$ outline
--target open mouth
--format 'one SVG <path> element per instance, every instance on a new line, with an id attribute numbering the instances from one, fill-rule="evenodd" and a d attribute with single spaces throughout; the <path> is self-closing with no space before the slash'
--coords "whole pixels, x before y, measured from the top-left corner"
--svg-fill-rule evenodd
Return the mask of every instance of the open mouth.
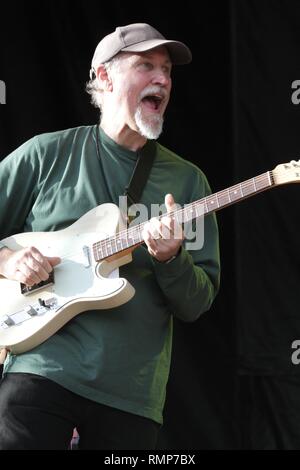
<path id="1" fill-rule="evenodd" d="M 147 95 L 149 96 L 145 96 L 142 100 L 142 102 L 146 107 L 152 111 L 159 111 L 163 102 L 163 97 L 160 95 Z"/>

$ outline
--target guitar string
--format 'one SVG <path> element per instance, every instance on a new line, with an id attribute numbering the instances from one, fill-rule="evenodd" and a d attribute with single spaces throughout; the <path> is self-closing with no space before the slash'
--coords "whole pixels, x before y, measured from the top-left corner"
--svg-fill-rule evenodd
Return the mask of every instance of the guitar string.
<path id="1" fill-rule="evenodd" d="M 242 193 L 241 199 L 247 196 L 242 192 L 250 188 L 255 188 L 255 190 L 249 194 L 249 196 L 274 185 L 269 181 L 272 181 L 272 177 L 271 172 L 267 172 L 258 176 L 232 186 L 228 188 L 207 196 L 199 200 L 186 205 L 184 208 L 169 212 L 156 217 L 159 220 L 166 216 L 172 217 L 187 215 L 188 210 L 194 213 L 196 209 L 196 217 L 191 218 L 197 218 L 197 208 L 200 204 L 204 206 L 212 200 L 217 200 L 219 203 L 222 197 L 224 197 L 228 200 L 228 204 L 238 202 L 230 199 L 230 193 L 237 191 Z M 142 230 L 148 221 L 146 221 L 123 230 L 117 233 L 92 244 L 97 250 L 109 249 L 113 243 L 120 242 L 137 237 L 140 239 Z M 78 256 L 82 256 L 82 252 L 80 250 L 66 253 L 59 257 L 64 261 L 59 266 L 72 262 L 71 258 Z M 258 185 L 263 182 L 268 182 L 268 184 L 261 188 L 257 188 Z M 204 213 L 199 215 L 199 217 L 206 215 L 205 210 Z M 143 240 L 138 240 L 136 244 L 139 244 Z M 212 210 L 212 212 L 219 208 L 218 206 Z"/>
<path id="2" fill-rule="evenodd" d="M 203 198 L 198 201 L 188 204 L 185 208 L 173 211 L 163 214 L 156 219 L 161 220 L 164 216 L 174 217 L 177 215 L 187 215 L 188 210 L 194 212 L 199 205 L 205 205 L 213 200 L 220 202 L 221 198 L 225 196 L 229 204 L 239 201 L 230 200 L 229 194 L 237 190 L 242 193 L 241 189 L 247 192 L 247 189 L 255 187 L 257 189 L 249 194 L 242 194 L 241 198 L 248 196 L 272 186 L 268 173 L 268 172 L 250 179 L 242 183 L 240 183 L 229 188 Z M 109 245 L 113 242 L 121 240 L 123 235 L 124 235 L 123 239 L 133 238 L 132 235 L 140 236 L 141 229 L 149 222 L 147 221 L 127 229 L 120 231 L 115 235 L 99 241 L 93 245 L 96 249 L 105 247 L 109 248 Z M 268 181 L 269 184 L 261 188 L 256 187 L 263 181 Z M 214 211 L 219 208 L 218 206 L 212 210 Z M 205 214 L 205 210 L 204 213 L 199 215 L 199 217 Z M 196 219 L 197 217 L 197 210 L 196 212 Z M 208 209 L 206 213 L 209 213 Z"/>

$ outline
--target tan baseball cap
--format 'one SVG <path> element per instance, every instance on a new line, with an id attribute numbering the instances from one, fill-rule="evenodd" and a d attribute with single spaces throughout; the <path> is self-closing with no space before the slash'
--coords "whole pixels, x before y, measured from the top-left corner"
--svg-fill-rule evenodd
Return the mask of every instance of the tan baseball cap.
<path id="1" fill-rule="evenodd" d="M 135 23 L 125 26 L 117 27 L 114 32 L 104 37 L 99 43 L 95 51 L 92 63 L 91 73 L 96 70 L 99 65 L 108 61 L 121 51 L 130 52 L 144 52 L 163 45 L 168 49 L 172 63 L 177 65 L 180 64 L 186 64 L 192 61 L 192 54 L 189 48 L 181 42 L 173 40 L 167 40 L 164 36 L 151 26 L 145 23 Z"/>

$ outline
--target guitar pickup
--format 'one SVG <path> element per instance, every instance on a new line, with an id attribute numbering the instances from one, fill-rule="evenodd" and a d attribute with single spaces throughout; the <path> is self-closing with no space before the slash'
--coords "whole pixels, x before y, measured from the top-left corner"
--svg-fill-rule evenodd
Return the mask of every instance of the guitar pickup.
<path id="1" fill-rule="evenodd" d="M 54 285 L 54 271 L 52 271 L 49 276 L 49 277 L 46 281 L 42 281 L 41 283 L 31 286 L 32 287 L 26 286 L 27 285 L 21 283 L 20 285 L 21 293 L 22 295 L 27 296 L 40 290 L 52 285 Z"/>

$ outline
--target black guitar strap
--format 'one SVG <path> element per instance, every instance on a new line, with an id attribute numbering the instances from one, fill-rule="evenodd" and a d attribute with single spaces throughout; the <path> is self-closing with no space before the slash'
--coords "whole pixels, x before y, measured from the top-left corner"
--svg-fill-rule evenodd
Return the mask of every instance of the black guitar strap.
<path id="1" fill-rule="evenodd" d="M 138 152 L 138 159 L 129 183 L 125 189 L 124 196 L 126 196 L 130 204 L 137 204 L 140 200 L 145 186 L 147 181 L 155 158 L 156 150 L 156 146 L 155 141 L 148 140 L 144 147 Z"/>
<path id="2" fill-rule="evenodd" d="M 127 207 L 133 204 L 137 204 L 140 200 L 149 175 L 155 158 L 156 152 L 156 143 L 152 140 L 148 140 L 144 146 L 138 153 L 138 158 L 129 183 L 125 188 L 124 195 L 127 199 Z M 95 125 L 97 138 L 96 139 L 97 150 L 99 161 L 101 161 L 101 158 L 99 146 L 100 137 L 99 132 L 99 126 Z"/>

